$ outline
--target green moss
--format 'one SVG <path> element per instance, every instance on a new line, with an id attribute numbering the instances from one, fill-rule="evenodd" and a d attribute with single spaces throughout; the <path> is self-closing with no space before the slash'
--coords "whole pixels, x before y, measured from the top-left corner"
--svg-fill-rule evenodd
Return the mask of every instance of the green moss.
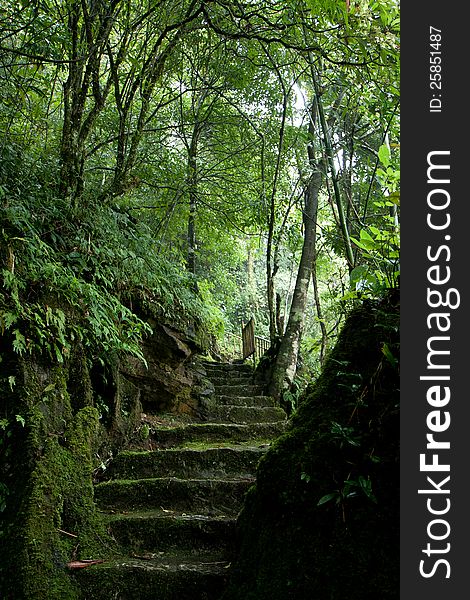
<path id="1" fill-rule="evenodd" d="M 260 439 L 251 439 L 253 440 L 241 441 L 193 441 L 189 441 L 182 443 L 181 448 L 197 450 L 205 450 L 215 448 L 245 448 L 262 447 L 270 445 L 272 440 Z"/>
<path id="2" fill-rule="evenodd" d="M 89 405 L 90 397 L 81 393 L 88 388 L 85 372 L 81 373 L 85 380 L 82 386 L 78 385 L 75 371 L 75 386 L 78 396 L 74 398 L 74 411 L 68 389 L 72 389 L 68 380 L 69 372 L 66 366 L 50 368 L 37 362 L 28 361 L 21 364 L 22 381 L 18 388 L 18 405 L 22 405 L 26 419 L 25 436 L 16 456 L 16 474 L 12 489 L 10 510 L 7 515 L 10 520 L 10 533 L 5 542 L 1 558 L 4 569 L 1 580 L 3 598 L 40 600 L 79 599 L 79 590 L 66 564 L 75 559 L 100 557 L 110 542 L 104 525 L 94 503 L 92 477 L 93 465 L 91 449 L 95 447 L 99 421 L 96 409 Z"/>

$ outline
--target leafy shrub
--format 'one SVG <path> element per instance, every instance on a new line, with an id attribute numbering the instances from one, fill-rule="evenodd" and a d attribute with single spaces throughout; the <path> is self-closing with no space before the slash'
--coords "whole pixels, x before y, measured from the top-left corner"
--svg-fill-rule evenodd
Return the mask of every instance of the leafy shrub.
<path id="1" fill-rule="evenodd" d="M 141 315 L 150 314 L 164 321 L 182 326 L 196 323 L 199 329 L 215 332 L 220 328 L 220 316 L 203 305 L 203 300 L 192 291 L 190 278 L 183 270 L 162 260 L 149 228 L 132 217 L 121 207 L 104 205 L 75 210 L 65 201 L 55 195 L 51 186 L 44 185 L 45 175 L 39 177 L 32 166 L 29 177 L 25 177 L 26 164 L 21 167 L 22 154 L 12 151 L 0 164 L 0 236 L 2 243 L 1 272 L 3 290 L 0 294 L 0 332 L 8 336 L 14 351 L 20 354 L 36 351 L 44 352 L 61 363 L 68 354 L 73 343 L 79 341 L 98 359 L 111 352 L 128 352 L 143 359 L 140 347 L 141 338 L 152 331 Z"/>

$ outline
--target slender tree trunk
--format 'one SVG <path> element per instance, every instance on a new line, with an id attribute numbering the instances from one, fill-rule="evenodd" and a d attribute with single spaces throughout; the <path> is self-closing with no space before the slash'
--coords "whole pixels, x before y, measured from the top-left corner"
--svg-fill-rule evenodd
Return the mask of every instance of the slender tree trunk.
<path id="1" fill-rule="evenodd" d="M 276 324 L 277 330 L 279 335 L 283 335 L 284 331 L 284 319 L 282 315 L 281 314 L 281 303 L 282 305 L 281 295 L 278 293 L 276 293 Z"/>
<path id="2" fill-rule="evenodd" d="M 322 182 L 322 175 L 324 168 L 323 160 L 318 161 L 315 152 L 316 119 L 318 114 L 318 97 L 316 93 L 312 102 L 309 124 L 309 142 L 307 146 L 307 151 L 311 172 L 310 177 L 305 188 L 305 204 L 303 213 L 304 233 L 304 241 L 291 306 L 287 323 L 275 361 L 271 375 L 269 390 L 276 400 L 280 400 L 283 392 L 291 386 L 297 370 L 297 363 L 304 326 L 308 292 L 310 282 L 315 262 L 316 242 L 316 232 L 318 208 L 318 197 Z"/>
<path id="3" fill-rule="evenodd" d="M 316 254 L 315 252 L 314 262 L 312 272 L 312 280 L 317 316 L 320 325 L 321 335 L 321 343 L 319 360 L 321 365 L 323 365 L 328 344 L 328 334 L 326 326 L 324 322 L 321 304 L 318 287 L 318 283 L 316 271 Z"/>
<path id="4" fill-rule="evenodd" d="M 325 117 L 319 86 L 312 62 L 311 74 L 317 100 L 319 120 L 323 135 L 328 165 L 330 170 L 334 193 L 338 214 L 340 226 L 340 230 L 343 241 L 345 251 L 345 255 L 350 273 L 354 267 L 354 258 L 347 221 L 342 200 L 338 182 L 338 177 L 335 166 L 333 150 L 328 124 Z"/>
<path id="5" fill-rule="evenodd" d="M 193 98 L 194 119 L 195 119 L 190 140 L 187 146 L 188 155 L 187 172 L 187 185 L 189 200 L 189 211 L 187 231 L 187 270 L 195 276 L 196 270 L 197 239 L 196 232 L 197 207 L 199 182 L 198 159 L 200 137 L 206 125 L 214 107 L 215 98 L 209 103 L 208 107 L 204 108 L 204 104 L 209 95 L 210 89 L 206 87 L 196 99 Z M 197 290 L 197 285 L 194 281 L 194 289 Z"/>
<path id="6" fill-rule="evenodd" d="M 197 139 L 199 134 L 198 129 L 198 125 L 196 124 L 193 134 L 189 150 L 188 163 L 188 177 L 189 199 L 189 212 L 187 234 L 188 249 L 187 252 L 187 270 L 194 275 L 196 271 L 196 223 L 197 201 Z"/>
<path id="7" fill-rule="evenodd" d="M 251 246 L 251 241 L 248 242 L 247 269 L 247 287 L 249 302 L 250 309 L 252 316 L 257 317 L 259 308 L 257 294 L 257 287 L 255 274 L 254 255 L 253 249 Z"/>
<path id="8" fill-rule="evenodd" d="M 297 368 L 297 362 L 304 325 L 308 291 L 313 267 L 315 253 L 316 225 L 318 206 L 318 196 L 322 181 L 322 173 L 317 168 L 312 175 L 306 189 L 305 196 L 304 223 L 305 232 L 301 258 L 298 271 L 294 293 L 285 332 L 282 339 L 271 377 L 270 392 L 276 399 L 280 399 L 284 390 L 289 388 L 294 378 Z"/>
<path id="9" fill-rule="evenodd" d="M 273 181 L 270 201 L 266 261 L 267 289 L 267 298 L 269 318 L 269 327 L 271 344 L 274 343 L 280 334 L 277 327 L 276 315 L 275 292 L 275 286 L 274 281 L 279 268 L 276 258 L 276 253 L 274 250 L 274 240 L 276 216 L 276 198 L 280 175 L 286 125 L 289 94 L 291 90 L 287 90 L 283 77 L 277 65 L 270 55 L 269 51 L 265 46 L 264 50 L 269 58 L 276 73 L 282 90 L 282 109 L 275 171 Z"/>

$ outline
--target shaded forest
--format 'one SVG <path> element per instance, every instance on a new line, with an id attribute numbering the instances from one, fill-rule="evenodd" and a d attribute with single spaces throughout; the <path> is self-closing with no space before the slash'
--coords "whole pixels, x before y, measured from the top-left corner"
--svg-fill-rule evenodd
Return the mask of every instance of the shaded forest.
<path id="1" fill-rule="evenodd" d="M 0 530 L 1 588 L 6 598 L 83 598 L 68 564 L 117 552 L 95 502 L 95 490 L 119 453 L 132 447 L 151 452 L 163 447 L 158 427 L 222 420 L 219 397 L 252 398 L 273 398 L 273 406 L 261 406 L 256 414 L 286 415 L 289 429 L 260 463 L 258 490 L 249 492 L 239 523 L 248 529 L 269 489 L 269 479 L 284 480 L 298 505 L 313 524 L 318 516 L 301 508 L 315 479 L 321 509 L 349 528 L 348 493 L 360 497 L 355 536 L 370 515 L 368 503 L 386 507 L 376 516 L 379 529 L 393 512 L 379 483 L 395 472 L 398 357 L 399 225 L 399 6 L 395 0 L 200 1 L 196 0 L 36 0 L 16 3 L 0 0 L 0 364 Z M 243 552 L 253 553 L 241 532 L 238 561 L 225 598 L 236 599 L 237 568 L 250 587 L 242 598 L 276 598 L 256 586 L 271 576 L 250 573 Z M 226 391 L 210 366 L 243 361 L 250 365 L 250 389 Z M 343 448 L 352 449 L 356 472 L 339 472 L 332 484 L 314 465 L 316 458 L 329 465 L 316 440 L 326 440 L 329 458 L 341 461 Z M 251 319 L 267 353 L 248 357 L 241 355 L 241 330 Z M 370 597 L 393 597 L 394 575 L 385 583 L 374 579 Z M 338 560 L 349 561 L 351 539 L 331 526 L 345 550 Z M 271 442 L 281 431 L 269 430 L 264 420 L 255 438 Z M 383 434 L 393 448 L 379 454 L 374 445 Z M 295 598 L 307 598 L 309 591 L 294 582 Z M 260 570 L 273 559 L 258 548 Z M 343 598 L 340 586 L 318 598 Z M 289 451 L 296 438 L 307 454 Z M 281 454 L 280 467 L 267 468 L 274 455 Z M 238 409 L 237 426 L 252 419 Z M 330 404 L 323 392 L 329 385 L 334 395 Z M 268 525 L 259 534 L 267 548 Z M 314 541 L 299 538 L 298 549 Z M 325 584 L 313 578 L 306 587 Z M 282 530 L 274 544 L 284 545 Z"/>

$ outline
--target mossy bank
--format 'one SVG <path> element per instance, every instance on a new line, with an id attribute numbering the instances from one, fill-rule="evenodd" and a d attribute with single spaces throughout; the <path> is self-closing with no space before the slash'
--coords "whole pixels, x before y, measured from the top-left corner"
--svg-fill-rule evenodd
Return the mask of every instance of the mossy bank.
<path id="1" fill-rule="evenodd" d="M 8 438 L 4 437 L 2 469 L 2 476 L 7 494 L 3 516 L 1 563 L 1 581 L 2 597 L 14 599 L 77 598 L 77 591 L 66 564 L 75 558 L 91 558 L 98 555 L 104 546 L 111 544 L 94 505 L 92 478 L 93 465 L 92 452 L 97 446 L 99 427 L 99 413 L 92 404 L 91 384 L 83 358 L 77 352 L 68 365 L 52 366 L 33 359 L 17 361 L 15 379 L 10 399 L 12 406 L 21 419 Z"/>
<path id="2" fill-rule="evenodd" d="M 398 369 L 399 313 L 397 304 L 389 299 L 381 303 L 368 303 L 350 315 L 335 348 L 332 352 L 318 381 L 308 389 L 288 430 L 260 462 L 256 486 L 251 488 L 239 521 L 239 557 L 232 569 L 230 584 L 222 600 L 370 600 L 398 598 L 399 588 L 399 374 Z"/>
<path id="3" fill-rule="evenodd" d="M 198 393 L 205 390 L 203 376 L 193 361 L 198 346 L 167 326 L 163 334 L 151 336 L 143 350 L 148 356 L 149 369 L 141 374 L 130 356 L 109 356 L 105 365 L 99 363 L 78 343 L 60 365 L 47 358 L 35 356 L 19 356 L 9 351 L 7 340 L 3 339 L 4 351 L 0 348 L 3 376 L 0 382 L 3 401 L 0 430 L 0 598 L 11 600 L 74 600 L 81 597 L 74 570 L 69 567 L 75 562 L 114 556 L 115 547 L 95 503 L 93 481 L 117 452 L 139 435 L 147 388 L 153 388 L 157 405 L 177 414 L 198 409 Z"/>

